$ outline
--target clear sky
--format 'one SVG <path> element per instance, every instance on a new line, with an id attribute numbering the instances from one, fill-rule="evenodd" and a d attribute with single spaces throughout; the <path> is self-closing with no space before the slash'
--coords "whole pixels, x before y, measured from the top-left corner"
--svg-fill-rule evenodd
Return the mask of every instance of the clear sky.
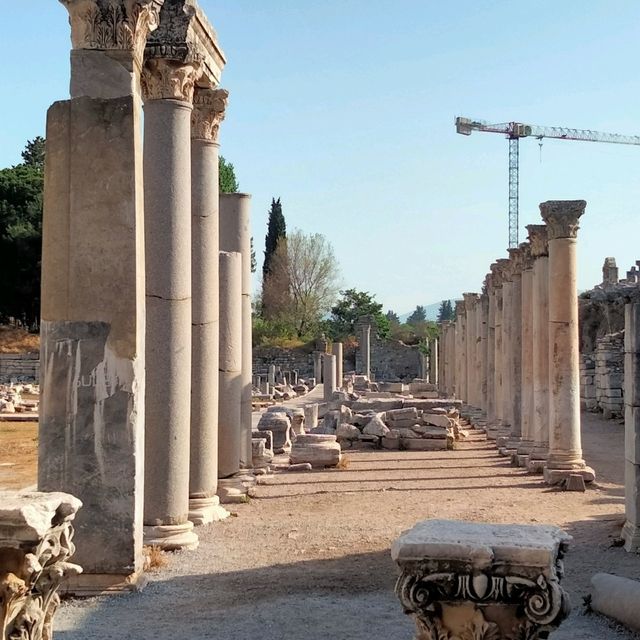
<path id="1" fill-rule="evenodd" d="M 221 130 L 222 154 L 234 163 L 242 190 L 253 194 L 253 232 L 260 262 L 270 198 L 281 197 L 288 227 L 322 233 L 330 239 L 341 267 L 343 285 L 373 292 L 386 307 L 403 314 L 416 306 L 478 290 L 491 262 L 507 252 L 507 140 L 496 134 L 456 135 L 453 122 L 456 114 L 495 122 L 516 121 L 640 135 L 639 2 L 630 0 L 542 0 L 532 1 L 494 0 L 322 0 L 200 0 L 228 57 L 222 85 L 231 92 L 227 119 Z M 622 275 L 639 258 L 640 147 L 546 140 L 540 152 L 537 140 L 521 141 L 521 226 L 539 221 L 538 202 L 550 199 L 586 199 L 588 204 L 579 235 L 579 288 L 584 289 L 600 282 L 603 258 L 615 255 Z M 25 140 L 44 133 L 47 105 L 68 95 L 69 30 L 66 10 L 57 0 L 0 0 L 4 6 L 0 31 L 3 95 L 0 111 L 0 167 L 18 163 Z"/>

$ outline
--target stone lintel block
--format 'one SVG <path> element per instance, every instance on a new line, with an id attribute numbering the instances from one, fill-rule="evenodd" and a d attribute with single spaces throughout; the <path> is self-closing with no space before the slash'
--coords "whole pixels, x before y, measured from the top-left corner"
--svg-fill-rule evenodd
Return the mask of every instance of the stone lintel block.
<path id="1" fill-rule="evenodd" d="M 537 638 L 557 627 L 567 615 L 570 607 L 568 597 L 559 584 L 563 574 L 562 559 L 571 538 L 558 528 L 551 526 L 497 525 L 443 520 L 428 520 L 419 523 L 393 543 L 391 553 L 402 572 L 396 584 L 396 592 L 405 611 L 416 619 L 419 639 L 446 638 Z"/>

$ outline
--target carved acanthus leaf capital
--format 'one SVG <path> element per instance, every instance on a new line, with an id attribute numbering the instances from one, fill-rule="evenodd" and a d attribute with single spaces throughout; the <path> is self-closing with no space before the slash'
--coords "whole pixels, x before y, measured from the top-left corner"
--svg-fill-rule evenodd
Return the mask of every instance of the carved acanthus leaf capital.
<path id="1" fill-rule="evenodd" d="M 465 306 L 465 301 L 463 300 L 456 300 L 455 303 L 455 311 L 457 318 L 464 318 L 466 309 Z"/>
<path id="2" fill-rule="evenodd" d="M 576 238 L 579 227 L 579 219 L 584 213 L 586 206 L 586 201 L 582 200 L 575 200 L 571 201 L 549 201 L 539 204 L 541 215 L 548 228 L 548 240 L 563 238 Z"/>
<path id="3" fill-rule="evenodd" d="M 160 11 L 164 0 L 60 0 L 68 10 L 71 29 L 72 47 L 77 50 L 94 50 L 130 52 L 137 64 L 141 66 L 147 37 L 158 25 Z"/>
<path id="4" fill-rule="evenodd" d="M 523 260 L 522 251 L 520 247 L 515 248 L 509 248 L 508 251 L 510 258 L 510 278 L 521 275 L 523 268 Z"/>
<path id="5" fill-rule="evenodd" d="M 192 114 L 192 127 L 191 132 L 192 138 L 211 141 L 218 142 L 219 126 L 225 117 L 225 113 L 228 102 L 229 91 L 222 89 L 206 89 L 196 88 L 193 101 L 194 108 Z"/>
<path id="6" fill-rule="evenodd" d="M 527 242 L 519 244 L 520 254 L 521 267 L 523 271 L 527 270 L 531 270 L 533 267 L 533 258 L 531 250 L 531 245 Z"/>
<path id="7" fill-rule="evenodd" d="M 527 225 L 528 235 L 531 247 L 531 252 L 533 259 L 543 257 L 548 255 L 548 246 L 547 225 Z"/>
<path id="8" fill-rule="evenodd" d="M 142 93 L 145 101 L 163 99 L 174 99 L 192 103 L 195 83 L 201 72 L 201 65 L 195 62 L 181 63 L 170 59 L 158 58 L 146 59 L 141 78 Z"/>

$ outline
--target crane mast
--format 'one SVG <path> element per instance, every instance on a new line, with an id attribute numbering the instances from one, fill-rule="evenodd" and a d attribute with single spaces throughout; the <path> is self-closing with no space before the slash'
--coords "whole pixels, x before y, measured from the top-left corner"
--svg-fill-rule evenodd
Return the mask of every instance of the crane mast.
<path id="1" fill-rule="evenodd" d="M 494 124 L 480 120 L 474 120 L 462 117 L 456 117 L 455 122 L 457 134 L 468 135 L 475 131 L 503 134 L 508 138 L 509 147 L 509 248 L 517 247 L 519 239 L 519 138 L 533 137 L 539 140 L 546 138 L 580 141 L 601 142 L 613 144 L 640 145 L 640 136 L 633 136 L 611 133 L 560 127 L 549 127 L 512 122 Z"/>

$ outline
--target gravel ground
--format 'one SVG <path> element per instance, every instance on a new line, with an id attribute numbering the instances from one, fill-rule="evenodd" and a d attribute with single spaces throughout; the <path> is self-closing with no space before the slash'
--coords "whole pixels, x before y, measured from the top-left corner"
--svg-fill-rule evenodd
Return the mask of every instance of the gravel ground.
<path id="1" fill-rule="evenodd" d="M 403 614 L 393 591 L 396 570 L 389 556 L 389 545 L 400 533 L 422 519 L 433 517 L 502 523 L 552 523 L 564 527 L 575 539 L 566 561 L 565 587 L 570 592 L 574 607 L 570 619 L 550 637 L 554 640 L 628 640 L 640 636 L 623 630 L 595 614 L 584 615 L 582 599 L 588 592 L 591 574 L 602 570 L 634 578 L 640 575 L 640 558 L 611 545 L 619 535 L 624 516 L 623 466 L 624 428 L 620 425 L 587 413 L 583 418 L 585 456 L 598 472 L 597 485 L 583 494 L 552 491 L 539 480 L 511 467 L 480 436 L 473 436 L 455 451 L 441 452 L 348 451 L 348 469 L 281 475 L 263 478 L 249 504 L 235 506 L 233 518 L 198 530 L 201 543 L 197 551 L 171 554 L 170 565 L 151 577 L 151 583 L 140 593 L 116 597 L 66 602 L 55 619 L 57 640 L 160 639 L 280 640 L 284 639 L 335 640 L 409 640 L 413 635 L 413 621 Z"/>

